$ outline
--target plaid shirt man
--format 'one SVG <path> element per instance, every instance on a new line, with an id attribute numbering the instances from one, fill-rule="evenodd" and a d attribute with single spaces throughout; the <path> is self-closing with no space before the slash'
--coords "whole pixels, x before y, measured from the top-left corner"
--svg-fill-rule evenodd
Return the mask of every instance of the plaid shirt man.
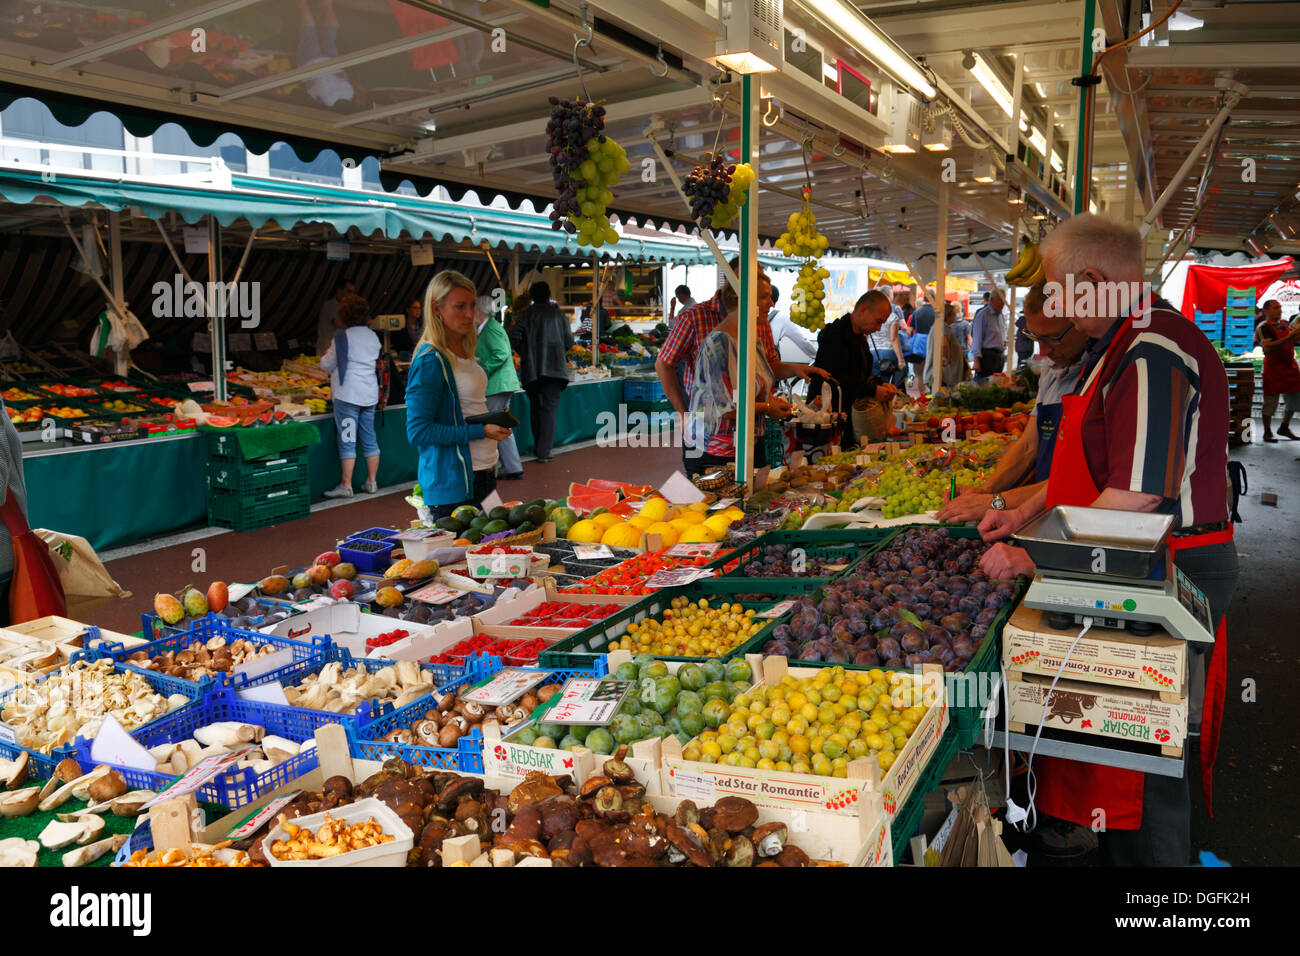
<path id="1" fill-rule="evenodd" d="M 678 368 L 684 388 L 684 398 L 688 403 L 694 384 L 696 359 L 704 339 L 722 323 L 726 312 L 721 308 L 719 295 L 715 294 L 712 298 L 688 308 L 679 313 L 664 344 L 660 350 L 659 357 L 668 366 Z M 758 321 L 758 344 L 774 370 L 781 362 L 768 321 Z"/>

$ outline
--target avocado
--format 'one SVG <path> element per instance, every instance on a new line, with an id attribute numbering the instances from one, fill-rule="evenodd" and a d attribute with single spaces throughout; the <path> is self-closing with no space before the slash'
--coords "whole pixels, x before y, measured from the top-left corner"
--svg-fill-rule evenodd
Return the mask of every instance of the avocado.
<path id="1" fill-rule="evenodd" d="M 462 532 L 467 528 L 467 524 L 451 516 L 448 516 L 437 520 L 436 524 L 438 528 L 458 534 Z"/>
<path id="2" fill-rule="evenodd" d="M 510 526 L 505 520 L 495 519 L 488 522 L 481 530 L 484 537 L 510 530 Z M 493 509 L 496 510 L 506 510 L 504 509 Z"/>
<path id="3" fill-rule="evenodd" d="M 503 506 L 499 506 L 492 509 L 488 514 L 489 519 L 494 522 L 501 521 L 508 521 L 511 510 Z"/>
<path id="4" fill-rule="evenodd" d="M 471 505 L 462 505 L 454 510 L 450 515 L 460 521 L 468 523 L 473 519 L 479 515 L 479 510 L 475 507 Z"/>
<path id="5" fill-rule="evenodd" d="M 526 520 L 535 527 L 538 527 L 547 520 L 546 512 L 543 506 L 533 504 L 526 507 Z"/>
<path id="6" fill-rule="evenodd" d="M 517 526 L 514 530 L 515 534 L 526 534 L 530 532 L 535 531 L 537 526 L 531 522 L 525 521 Z"/>
<path id="7" fill-rule="evenodd" d="M 476 544 L 480 542 L 484 535 L 482 531 L 478 529 L 471 528 L 463 533 L 462 537 L 474 544 Z"/>
<path id="8" fill-rule="evenodd" d="M 538 499 L 534 499 L 525 503 L 525 506 L 529 508 L 536 507 L 541 507 L 545 510 L 547 499 L 539 498 Z"/>
<path id="9" fill-rule="evenodd" d="M 479 514 L 469 522 L 469 529 L 477 531 L 481 531 L 483 527 L 487 524 L 490 519 L 485 515 Z"/>
<path id="10" fill-rule="evenodd" d="M 510 509 L 507 519 L 511 526 L 516 526 L 528 520 L 528 507 L 525 505 L 519 505 Z"/>

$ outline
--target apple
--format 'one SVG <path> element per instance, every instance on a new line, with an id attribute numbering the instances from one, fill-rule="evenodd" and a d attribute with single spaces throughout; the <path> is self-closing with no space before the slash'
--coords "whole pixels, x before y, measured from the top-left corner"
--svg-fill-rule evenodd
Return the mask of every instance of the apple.
<path id="1" fill-rule="evenodd" d="M 316 557 L 313 563 L 316 565 L 322 565 L 330 569 L 342 561 L 340 554 L 337 551 L 327 551 Z"/>
<path id="2" fill-rule="evenodd" d="M 330 586 L 330 596 L 338 600 L 346 600 L 350 599 L 356 594 L 356 587 L 354 582 L 348 579 L 335 579 Z"/>

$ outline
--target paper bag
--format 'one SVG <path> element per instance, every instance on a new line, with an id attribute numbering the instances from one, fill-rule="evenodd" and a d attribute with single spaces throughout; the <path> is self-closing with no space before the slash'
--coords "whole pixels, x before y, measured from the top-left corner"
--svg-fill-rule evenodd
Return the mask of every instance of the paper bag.
<path id="1" fill-rule="evenodd" d="M 85 538 L 43 529 L 33 529 L 34 533 L 48 545 L 62 584 L 67 601 L 67 616 L 74 620 L 85 620 L 89 612 L 114 599 L 131 597 L 132 593 L 120 587 L 107 570 L 97 554 Z"/>

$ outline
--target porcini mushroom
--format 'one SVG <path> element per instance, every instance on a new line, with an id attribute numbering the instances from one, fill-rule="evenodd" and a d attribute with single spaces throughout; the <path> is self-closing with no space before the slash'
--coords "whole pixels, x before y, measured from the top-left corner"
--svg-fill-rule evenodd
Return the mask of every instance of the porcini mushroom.
<path id="1" fill-rule="evenodd" d="M 703 867 L 710 867 L 714 865 L 713 858 L 694 829 L 671 825 L 667 827 L 666 835 L 671 847 L 667 854 L 670 862 L 679 863 L 687 861 L 696 866 Z"/>
<path id="2" fill-rule="evenodd" d="M 753 825 L 758 815 L 757 807 L 750 801 L 741 797 L 723 797 L 716 802 L 713 809 L 712 825 L 733 834 L 738 833 Z"/>
<path id="3" fill-rule="evenodd" d="M 28 777 L 28 752 L 20 751 L 18 757 L 13 760 L 0 760 L 0 788 L 11 790 L 18 788 Z"/>
<path id="4" fill-rule="evenodd" d="M 784 847 L 788 835 L 787 826 L 783 822 L 778 821 L 759 825 L 753 832 L 751 839 L 759 857 L 765 858 L 778 856 Z"/>
<path id="5" fill-rule="evenodd" d="M 36 810 L 40 800 L 40 787 L 34 786 L 4 794 L 0 801 L 0 815 L 8 819 L 26 816 Z"/>
<path id="6" fill-rule="evenodd" d="M 111 770 L 91 782 L 88 788 L 88 795 L 96 803 L 102 803 L 110 801 L 127 792 L 128 788 L 126 781 L 120 772 L 116 770 Z"/>

